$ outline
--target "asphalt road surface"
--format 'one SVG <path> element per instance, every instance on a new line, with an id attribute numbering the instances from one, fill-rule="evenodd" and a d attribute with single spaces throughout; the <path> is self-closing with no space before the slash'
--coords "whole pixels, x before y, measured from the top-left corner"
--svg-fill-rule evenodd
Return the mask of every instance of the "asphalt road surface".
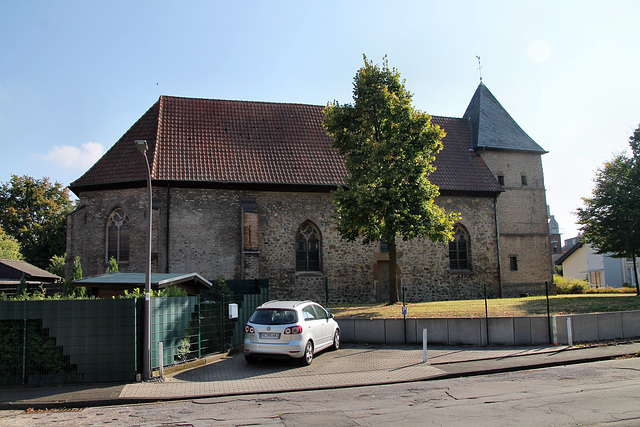
<path id="1" fill-rule="evenodd" d="M 640 426 L 640 358 L 633 358 L 568 366 L 446 380 L 437 380 L 393 385 L 291 393 L 253 395 L 137 405 L 88 408 L 77 410 L 39 411 L 0 411 L 0 426 L 15 426 L 65 425 L 82 426 L 307 426 L 444 426 Z"/>

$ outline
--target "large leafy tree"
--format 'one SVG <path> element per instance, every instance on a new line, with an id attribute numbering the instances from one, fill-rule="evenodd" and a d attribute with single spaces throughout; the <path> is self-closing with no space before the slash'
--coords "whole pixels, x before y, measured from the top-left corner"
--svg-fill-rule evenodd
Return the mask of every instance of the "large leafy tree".
<path id="1" fill-rule="evenodd" d="M 333 200 L 336 210 L 338 232 L 344 240 L 351 241 L 362 238 L 363 245 L 385 239 L 389 248 L 389 301 L 393 303 L 398 301 L 396 238 L 405 240 L 427 237 L 434 241 L 446 242 L 452 238 L 452 225 L 459 215 L 446 212 L 434 203 L 440 189 L 428 180 L 428 174 L 434 170 L 432 162 L 442 147 L 443 130 L 431 123 L 431 116 L 413 108 L 411 104 L 412 97 L 396 69 L 390 69 L 385 56 L 382 67 L 367 60 L 365 55 L 364 65 L 355 75 L 353 94 L 354 103 L 341 105 L 336 101 L 329 103 L 324 111 L 323 126 L 343 158 L 350 174 L 345 185 L 333 192 Z"/>
<path id="2" fill-rule="evenodd" d="M 74 208 L 68 190 L 58 182 L 51 183 L 48 178 L 37 179 L 27 176 L 12 175 L 11 180 L 0 185 L 0 225 L 6 233 L 16 239 L 21 245 L 21 251 L 26 261 L 41 268 L 46 269 L 51 258 L 55 255 L 61 255 L 65 253 L 66 239 L 66 216 Z"/>
<path id="3" fill-rule="evenodd" d="M 20 243 L 16 239 L 11 236 L 7 235 L 0 226 L 0 259 L 17 260 L 22 260 L 23 257 L 20 251 Z"/>
<path id="4" fill-rule="evenodd" d="M 637 279 L 638 275 L 637 270 L 636 257 L 640 255 L 640 187 L 640 126 L 629 139 L 632 155 L 619 154 L 597 171 L 594 189 L 590 198 L 583 198 L 584 207 L 577 210 L 578 222 L 581 226 L 584 240 L 595 248 L 598 253 L 611 253 L 615 257 L 633 259 L 634 273 L 636 280 L 636 291 L 640 296 L 640 289 Z"/>

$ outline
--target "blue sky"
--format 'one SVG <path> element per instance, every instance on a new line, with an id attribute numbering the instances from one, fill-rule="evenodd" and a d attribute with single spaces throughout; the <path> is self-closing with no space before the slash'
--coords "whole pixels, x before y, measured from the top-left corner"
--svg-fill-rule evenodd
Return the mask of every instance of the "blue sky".
<path id="1" fill-rule="evenodd" d="M 516 121 L 537 143 L 550 152 L 543 157 L 547 201 L 566 239 L 577 234 L 574 211 L 581 205 L 581 197 L 590 195 L 596 168 L 628 147 L 628 138 L 640 122 L 640 25 L 640 2 L 634 1 L 421 1 L 186 1 L 1 1 L 0 8 L 0 145 L 4 162 L 0 172 L 0 182 L 7 182 L 12 174 L 45 177 L 68 185 L 96 161 L 162 95 L 326 105 L 327 101 L 351 102 L 352 79 L 362 63 L 362 53 L 379 64 L 386 53 L 391 66 L 399 70 L 413 95 L 414 107 L 435 115 L 461 117 L 479 82 L 477 55 L 481 57 L 483 81 Z"/>

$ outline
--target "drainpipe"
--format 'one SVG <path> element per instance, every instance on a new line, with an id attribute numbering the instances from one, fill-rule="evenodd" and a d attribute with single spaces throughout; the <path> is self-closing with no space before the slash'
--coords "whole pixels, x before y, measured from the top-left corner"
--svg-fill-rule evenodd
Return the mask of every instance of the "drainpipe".
<path id="1" fill-rule="evenodd" d="M 171 196 L 171 191 L 170 180 L 167 184 L 167 202 L 166 225 L 166 256 L 165 254 L 166 259 L 165 272 L 170 274 L 170 218 Z"/>
<path id="2" fill-rule="evenodd" d="M 503 298 L 502 286 L 501 263 L 501 257 L 499 235 L 498 219 L 497 208 L 497 194 L 494 198 L 494 219 L 495 225 L 496 243 L 498 267 L 498 284 L 499 298 Z"/>

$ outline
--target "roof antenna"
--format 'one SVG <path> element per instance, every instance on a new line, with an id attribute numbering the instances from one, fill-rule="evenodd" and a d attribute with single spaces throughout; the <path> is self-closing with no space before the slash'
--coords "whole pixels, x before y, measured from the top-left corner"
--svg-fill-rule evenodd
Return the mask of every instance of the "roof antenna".
<path id="1" fill-rule="evenodd" d="M 481 71 L 482 67 L 481 65 L 480 56 L 476 55 L 476 57 L 478 61 L 478 69 L 480 76 L 480 81 L 482 84 L 482 75 Z"/>

